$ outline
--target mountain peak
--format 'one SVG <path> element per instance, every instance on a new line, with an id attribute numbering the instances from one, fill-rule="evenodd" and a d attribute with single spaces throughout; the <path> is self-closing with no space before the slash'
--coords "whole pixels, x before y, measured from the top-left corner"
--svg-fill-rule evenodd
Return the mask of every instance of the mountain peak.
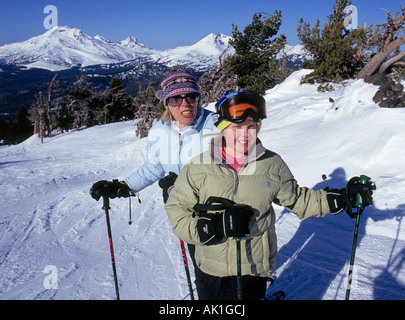
<path id="1" fill-rule="evenodd" d="M 228 47 L 229 43 L 230 37 L 220 33 L 217 34 L 211 33 L 205 37 L 189 48 L 193 50 L 195 50 L 203 52 L 207 55 L 213 56 L 218 56 Z"/>
<path id="2" fill-rule="evenodd" d="M 42 35 L 39 36 L 59 36 L 80 37 L 91 37 L 85 33 L 81 30 L 77 28 L 73 28 L 68 26 L 57 26 L 50 29 Z"/>
<path id="3" fill-rule="evenodd" d="M 143 49 L 141 50 L 147 49 L 152 50 L 151 48 L 144 44 L 140 42 L 137 38 L 133 36 L 130 36 L 125 39 L 120 41 L 118 44 L 124 47 L 134 49 Z"/>
<path id="4" fill-rule="evenodd" d="M 96 40 L 97 40 L 107 43 L 115 43 L 111 40 L 109 40 L 98 34 L 93 38 Z"/>

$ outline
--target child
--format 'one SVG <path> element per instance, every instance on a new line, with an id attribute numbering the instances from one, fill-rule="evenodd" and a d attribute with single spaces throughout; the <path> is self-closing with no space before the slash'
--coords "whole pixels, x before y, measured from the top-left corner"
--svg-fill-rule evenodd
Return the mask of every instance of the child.
<path id="1" fill-rule="evenodd" d="M 268 278 L 274 271 L 276 262 L 277 244 L 275 228 L 275 214 L 272 203 L 284 206 L 296 214 L 301 220 L 313 216 L 322 217 L 329 213 L 337 214 L 345 210 L 348 203 L 345 189 L 327 191 L 323 190 L 315 191 L 298 185 L 289 169 L 279 155 L 264 148 L 257 136 L 261 126 L 261 120 L 267 117 L 265 101 L 260 95 L 248 93 L 242 89 L 235 93 L 225 92 L 223 97 L 216 105 L 217 112 L 215 125 L 222 134 L 212 139 L 210 150 L 192 159 L 183 169 L 178 177 L 165 207 L 175 234 L 185 242 L 196 245 L 195 260 L 202 274 L 196 282 L 199 299 L 222 299 L 231 300 L 237 298 L 237 262 L 235 237 L 241 237 L 241 263 L 243 290 L 243 299 L 259 299 L 264 297 Z M 221 211 L 215 204 L 221 204 Z"/>

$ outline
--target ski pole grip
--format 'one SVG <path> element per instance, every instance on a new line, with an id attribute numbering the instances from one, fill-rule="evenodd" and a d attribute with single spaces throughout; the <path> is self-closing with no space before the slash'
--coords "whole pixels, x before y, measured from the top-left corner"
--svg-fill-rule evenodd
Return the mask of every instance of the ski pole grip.
<path id="1" fill-rule="evenodd" d="M 360 208 L 362 207 L 362 199 L 360 194 L 358 193 L 357 192 L 356 197 L 355 207 Z"/>
<path id="2" fill-rule="evenodd" d="M 105 195 L 103 197 L 103 209 L 107 210 L 110 209 L 109 202 L 109 197 Z"/>
<path id="3" fill-rule="evenodd" d="M 363 201 L 360 193 L 358 193 L 357 192 L 356 197 L 355 207 L 360 208 L 364 207 L 363 206 Z M 360 184 L 366 185 L 371 178 L 367 176 L 363 175 L 361 175 L 359 181 Z"/>

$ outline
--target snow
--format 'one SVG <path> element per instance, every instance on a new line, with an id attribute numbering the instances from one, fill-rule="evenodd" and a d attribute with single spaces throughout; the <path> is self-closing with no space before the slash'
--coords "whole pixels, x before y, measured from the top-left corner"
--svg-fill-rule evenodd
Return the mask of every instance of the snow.
<path id="1" fill-rule="evenodd" d="M 277 56 L 278 59 L 282 59 L 284 54 L 288 56 L 291 61 L 296 61 L 298 60 L 302 61 L 307 60 L 311 60 L 312 58 L 311 54 L 310 54 L 305 50 L 303 45 L 299 44 L 294 46 L 287 44 L 284 48 Z"/>
<path id="2" fill-rule="evenodd" d="M 132 36 L 116 43 L 99 35 L 92 37 L 79 29 L 66 26 L 55 27 L 40 35 L 23 42 L 10 44 L 0 47 L 0 62 L 12 64 L 29 68 L 39 68 L 54 71 L 65 70 L 76 66 L 85 67 L 94 65 L 111 64 L 128 61 L 141 57 L 149 58 L 170 67 L 178 65 L 186 65 L 200 71 L 204 71 L 210 67 L 217 67 L 220 55 L 228 48 L 230 37 L 221 33 L 217 34 L 211 33 L 193 45 L 173 48 L 162 51 L 150 48 L 139 41 L 136 37 Z M 302 45 L 286 45 L 285 49 L 277 56 L 281 59 L 284 52 L 291 61 L 299 61 L 311 59 L 310 55 L 306 53 Z M 234 49 L 229 49 L 223 58 L 230 54 L 234 53 Z"/>
<path id="3" fill-rule="evenodd" d="M 156 61 L 161 62 L 169 66 L 174 66 L 178 64 L 196 64 L 196 68 L 202 68 L 199 64 L 210 65 L 214 66 L 218 64 L 218 58 L 227 46 L 230 37 L 222 34 L 210 34 L 192 46 L 187 46 L 161 51 L 150 48 L 131 36 L 117 43 L 106 39 L 102 35 L 90 36 L 79 29 L 66 26 L 59 26 L 51 29 L 41 35 L 32 38 L 20 43 L 14 43 L 0 47 L 0 61 L 5 61 L 10 64 L 25 66 L 29 68 L 41 68 L 53 71 L 64 70 L 76 66 L 84 67 L 93 65 L 110 64 L 127 61 L 140 57 L 149 57 Z"/>
<path id="4" fill-rule="evenodd" d="M 172 49 L 165 50 L 162 54 L 169 56 L 167 57 L 174 56 L 180 56 L 185 55 L 196 56 L 202 54 L 208 56 L 213 57 L 217 59 L 219 56 L 228 45 L 230 37 L 220 34 L 216 35 L 212 33 L 206 37 L 201 40 L 195 44 L 191 46 L 185 46 L 179 47 Z"/>
<path id="5" fill-rule="evenodd" d="M 104 179 L 125 178 L 144 162 L 146 140 L 136 138 L 134 122 L 130 121 L 87 128 L 82 128 L 47 138 L 42 145 L 35 135 L 19 145 L 0 147 L 0 287 L 0 299 L 56 299 L 115 299 L 115 294 L 105 217 L 101 201 L 97 202 L 89 196 L 88 190 L 94 182 Z M 317 86 L 306 84 L 300 86 L 300 79 L 310 70 L 301 70 L 293 73 L 285 82 L 266 92 L 268 118 L 264 120 L 259 136 L 265 146 L 281 155 L 290 168 L 300 185 L 317 189 L 325 187 L 320 175 L 328 175 L 327 186 L 342 188 L 352 176 L 364 174 L 370 176 L 377 186 L 374 196 L 374 206 L 366 208 L 361 218 L 351 295 L 352 300 L 385 299 L 405 299 L 405 227 L 403 221 L 405 210 L 403 195 L 405 191 L 405 152 L 403 145 L 405 138 L 405 109 L 381 109 L 371 100 L 378 87 L 354 79 L 335 86 L 333 92 L 317 93 Z M 140 192 L 141 203 L 132 197 L 132 224 L 128 225 L 129 199 L 112 199 L 110 215 L 121 299 L 160 299 L 189 300 L 189 293 L 178 239 L 174 235 L 164 210 L 160 188 L 156 183 Z M 302 222 L 293 214 L 281 207 L 276 206 L 279 253 L 277 257 L 277 280 L 268 290 L 268 295 L 280 289 L 286 291 L 287 299 L 338 300 L 344 299 L 355 222 L 344 213 L 323 218 L 311 218 Z"/>

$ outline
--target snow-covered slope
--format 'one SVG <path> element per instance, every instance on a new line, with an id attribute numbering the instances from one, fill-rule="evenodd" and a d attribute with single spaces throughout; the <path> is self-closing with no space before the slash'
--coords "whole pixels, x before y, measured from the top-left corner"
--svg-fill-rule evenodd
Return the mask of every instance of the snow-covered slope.
<path id="1" fill-rule="evenodd" d="M 0 147 L 0 299 L 114 299 L 115 295 L 105 218 L 101 201 L 97 202 L 89 196 L 88 190 L 96 180 L 126 177 L 145 161 L 145 140 L 136 138 L 134 123 L 130 121 L 76 130 L 47 139 L 42 145 L 37 137 L 32 137 L 18 146 Z M 345 85 L 337 85 L 331 93 L 318 93 L 314 85 L 299 85 L 300 78 L 309 70 L 302 70 L 292 74 L 285 82 L 266 92 L 268 118 L 264 120 L 259 136 L 266 147 L 280 154 L 286 162 L 301 186 L 323 188 L 322 174 L 328 175 L 328 187 L 344 187 L 351 176 L 363 174 L 372 177 L 377 186 L 374 196 L 375 206 L 366 208 L 361 218 L 351 299 L 405 299 L 405 224 L 403 220 L 405 213 L 405 148 L 405 109 L 380 109 L 371 99 L 378 88 L 359 80 L 348 81 Z M 132 225 L 128 224 L 129 199 L 112 199 L 110 215 L 121 299 L 190 299 L 178 239 L 173 234 L 163 207 L 161 191 L 157 183 L 140 192 L 142 203 L 132 200 Z M 344 299 L 354 227 L 354 221 L 345 214 L 309 219 L 301 222 L 295 215 L 280 207 L 275 207 L 277 216 L 276 227 L 278 238 L 277 281 L 268 289 L 268 294 L 280 289 L 286 290 L 288 299 Z"/>

